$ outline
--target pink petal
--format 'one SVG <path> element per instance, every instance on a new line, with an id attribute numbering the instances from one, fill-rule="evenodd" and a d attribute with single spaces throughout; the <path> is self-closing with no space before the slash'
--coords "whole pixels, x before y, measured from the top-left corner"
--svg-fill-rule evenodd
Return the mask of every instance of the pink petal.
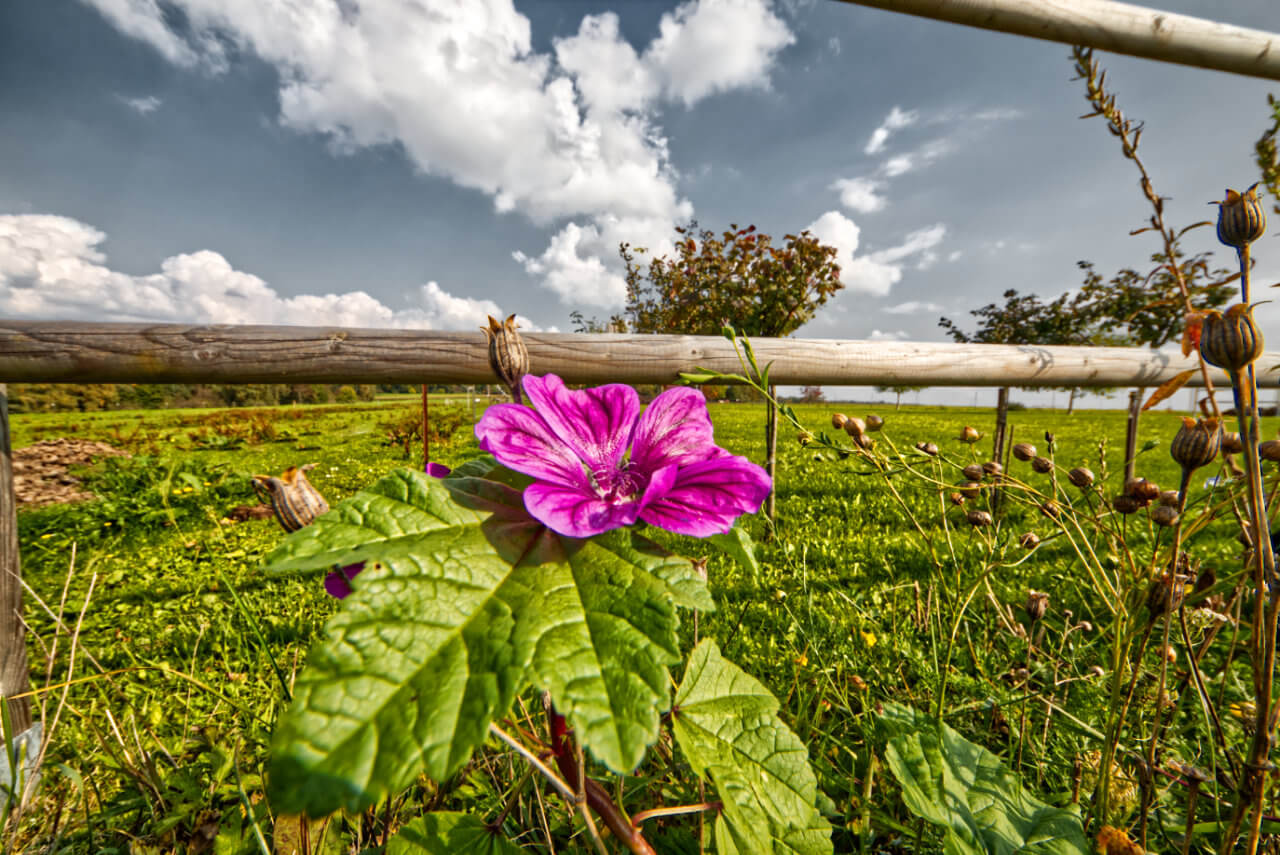
<path id="1" fill-rule="evenodd" d="M 524 489 L 524 503 L 530 515 L 557 533 L 576 538 L 588 537 L 616 528 L 633 524 L 636 520 L 641 506 L 636 502 L 609 503 L 590 492 L 543 482 L 535 482 Z"/>
<path id="2" fill-rule="evenodd" d="M 424 470 L 427 475 L 434 478 L 443 478 L 450 474 L 451 468 L 443 464 L 435 462 L 428 462 Z"/>
<path id="3" fill-rule="evenodd" d="M 585 390 L 568 390 L 558 376 L 549 374 L 542 377 L 527 375 L 523 378 L 523 387 L 545 423 L 561 441 L 570 447 L 593 473 L 615 470 L 630 444 L 639 410 L 639 397 L 632 387 L 621 384 L 612 384 Z"/>
<path id="4" fill-rule="evenodd" d="M 540 480 L 584 490 L 591 489 L 580 459 L 573 450 L 557 437 L 539 414 L 524 406 L 513 404 L 495 404 L 488 408 L 474 428 L 481 449 L 491 453 L 504 466 Z"/>
<path id="5" fill-rule="evenodd" d="M 353 591 L 347 583 L 364 569 L 363 562 L 344 566 L 339 570 L 328 573 L 324 580 L 324 586 L 327 593 L 338 599 L 344 599 Z"/>
<path id="6" fill-rule="evenodd" d="M 706 459 L 714 446 L 713 430 L 702 391 L 686 387 L 676 387 L 663 392 L 652 401 L 637 423 L 631 457 L 632 465 L 644 472 L 654 472 L 663 466 L 684 464 Z"/>
<path id="7" fill-rule="evenodd" d="M 671 487 L 662 497 L 656 497 L 645 505 L 639 516 L 646 522 L 673 532 L 699 537 L 728 531 L 738 515 L 757 511 L 772 487 L 764 469 L 742 457 L 729 455 L 696 462 L 679 468 Z"/>

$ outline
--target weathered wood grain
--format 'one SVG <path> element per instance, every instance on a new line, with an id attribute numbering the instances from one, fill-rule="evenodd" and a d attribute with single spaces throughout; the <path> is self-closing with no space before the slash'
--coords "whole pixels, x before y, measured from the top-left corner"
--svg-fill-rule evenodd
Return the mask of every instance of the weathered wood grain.
<path id="1" fill-rule="evenodd" d="M 482 333 L 268 326 L 196 326 L 0 320 L 0 382 L 160 383 L 497 383 L 488 363 L 486 339 Z M 1195 364 L 1178 353 L 1140 349 L 761 338 L 753 342 L 760 364 L 773 363 L 771 378 L 780 385 L 862 385 L 1154 387 Z M 721 337 L 662 335 L 596 335 L 533 333 L 525 335 L 533 373 L 556 373 L 570 383 L 676 383 L 679 373 L 701 367 L 727 372 L 742 370 L 732 344 Z M 1280 364 L 1280 352 L 1264 354 L 1262 365 Z M 1215 370 L 1213 382 L 1226 386 L 1226 376 Z"/>
<path id="2" fill-rule="evenodd" d="M 1174 63 L 1280 81 L 1280 35 L 1109 0 L 843 0 L 851 3 L 1072 45 L 1084 45 L 1108 51 Z"/>
<path id="3" fill-rule="evenodd" d="M 6 697 L 13 737 L 27 730 L 32 724 L 31 703 L 26 695 L 30 690 L 27 655 L 24 638 L 25 628 L 22 618 L 23 589 L 21 575 L 8 413 L 7 387 L 0 383 L 0 696 Z M 0 738 L 0 751 L 5 746 Z"/>

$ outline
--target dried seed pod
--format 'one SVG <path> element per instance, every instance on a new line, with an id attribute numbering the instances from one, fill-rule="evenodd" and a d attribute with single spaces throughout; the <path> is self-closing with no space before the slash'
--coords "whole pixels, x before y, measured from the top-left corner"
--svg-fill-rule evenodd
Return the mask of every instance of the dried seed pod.
<path id="1" fill-rule="evenodd" d="M 1144 478 L 1135 478 L 1125 483 L 1125 493 L 1134 498 L 1144 505 L 1158 499 L 1161 491 L 1157 484 Z"/>
<path id="2" fill-rule="evenodd" d="M 843 413 L 837 412 L 832 415 L 831 422 L 834 429 L 843 430 L 849 418 Z"/>
<path id="3" fill-rule="evenodd" d="M 801 446 L 808 446 L 815 438 L 813 434 L 806 430 L 801 430 L 797 436 L 798 441 Z"/>
<path id="4" fill-rule="evenodd" d="M 1003 474 L 1003 467 L 998 461 L 988 461 L 982 464 L 982 470 L 986 475 L 998 480 L 999 476 Z"/>
<path id="5" fill-rule="evenodd" d="M 959 441 L 971 444 L 977 442 L 982 436 L 979 431 L 971 426 L 964 426 L 958 438 Z"/>
<path id="6" fill-rule="evenodd" d="M 1230 189 L 1225 190 L 1225 200 L 1219 203 L 1219 216 L 1217 226 L 1218 238 L 1223 244 L 1237 248 L 1241 248 L 1262 237 L 1266 228 L 1265 210 L 1257 196 L 1256 183 L 1243 193 Z"/>
<path id="7" fill-rule="evenodd" d="M 315 467 L 315 462 L 301 466 L 287 468 L 280 477 L 259 475 L 252 476 L 251 483 L 260 496 L 265 493 L 278 521 L 286 532 L 293 532 L 311 523 L 315 518 L 329 510 L 329 506 L 324 498 L 304 474 Z"/>
<path id="8" fill-rule="evenodd" d="M 1044 616 L 1047 610 L 1049 597 L 1048 593 L 1034 590 L 1029 590 L 1025 608 L 1029 621 L 1034 624 Z"/>
<path id="9" fill-rule="evenodd" d="M 1112 503 L 1112 507 L 1119 513 L 1127 515 L 1134 513 L 1141 507 L 1140 501 L 1128 494 L 1122 494 L 1113 498 Z"/>
<path id="10" fill-rule="evenodd" d="M 1090 488 L 1093 484 L 1095 479 L 1094 473 L 1087 468 L 1083 467 L 1072 468 L 1068 473 L 1068 479 L 1073 485 L 1082 490 Z"/>
<path id="11" fill-rule="evenodd" d="M 974 481 L 966 481 L 957 488 L 962 495 L 968 498 L 975 498 L 980 494 L 981 484 Z"/>
<path id="12" fill-rule="evenodd" d="M 1213 418 L 1196 420 L 1188 417 L 1182 417 L 1182 426 L 1174 437 L 1170 447 L 1170 455 L 1185 470 L 1192 470 L 1206 465 L 1213 461 L 1219 454 L 1222 436 L 1217 419 Z"/>
<path id="13" fill-rule="evenodd" d="M 1033 549 L 1040 544 L 1040 538 L 1033 532 L 1027 532 L 1020 536 L 1019 542 L 1022 547 L 1026 549 Z"/>
<path id="14" fill-rule="evenodd" d="M 1160 505 L 1176 508 L 1179 503 L 1179 493 L 1175 490 L 1164 490 L 1159 494 L 1158 501 Z"/>
<path id="15" fill-rule="evenodd" d="M 929 456 L 937 456 L 940 450 L 936 444 L 937 443 L 920 441 L 915 444 L 916 449 Z"/>
<path id="16" fill-rule="evenodd" d="M 1029 443 L 1017 443 L 1012 448 L 1012 455 L 1017 459 L 1024 462 L 1029 461 L 1037 456 L 1037 450 L 1035 446 Z"/>
<path id="17" fill-rule="evenodd" d="M 1165 527 L 1173 526 L 1177 521 L 1179 516 L 1176 508 L 1171 506 L 1162 504 L 1152 509 L 1150 515 L 1151 520 L 1156 524 Z"/>
<path id="18" fill-rule="evenodd" d="M 965 501 L 965 496 L 959 492 L 951 492 L 948 497 L 952 505 L 959 506 L 963 505 Z"/>
<path id="19" fill-rule="evenodd" d="M 1032 469 L 1036 472 L 1042 474 L 1046 474 L 1052 471 L 1053 467 L 1053 463 L 1049 458 L 1041 456 L 1036 456 L 1031 460 Z"/>
<path id="20" fill-rule="evenodd" d="M 981 480 L 984 474 L 983 467 L 979 464 L 975 463 L 965 466 L 962 470 L 963 475 L 970 481 L 976 481 Z"/>
<path id="21" fill-rule="evenodd" d="M 865 423 L 861 418 L 855 417 L 848 417 L 844 425 L 844 429 L 849 436 L 856 437 L 865 433 L 866 427 Z"/>
<path id="22" fill-rule="evenodd" d="M 508 388 L 513 400 L 517 403 L 521 403 L 520 379 L 529 372 L 530 365 L 528 353 L 525 344 L 516 329 L 516 317 L 513 313 L 503 323 L 490 316 L 488 318 L 488 327 L 482 327 L 487 339 L 490 367 L 501 382 Z"/>
<path id="23" fill-rule="evenodd" d="M 1229 371 L 1237 371 L 1251 364 L 1262 354 L 1264 346 L 1263 337 L 1252 316 L 1252 307 L 1242 303 L 1231 306 L 1225 314 L 1212 309 L 1204 317 L 1201 330 L 1200 351 L 1206 362 Z"/>
<path id="24" fill-rule="evenodd" d="M 866 434 L 857 434 L 853 438 L 856 445 L 861 448 L 868 451 L 874 449 L 876 441 Z"/>
<path id="25" fill-rule="evenodd" d="M 972 509 L 967 512 L 966 519 L 969 524 L 974 527 L 984 527 L 992 525 L 994 521 L 990 513 L 983 510 Z"/>
<path id="26" fill-rule="evenodd" d="M 1238 454 L 1243 452 L 1244 446 L 1239 432 L 1222 432 L 1221 436 L 1220 449 L 1222 454 Z"/>
<path id="27" fill-rule="evenodd" d="M 1153 619 L 1169 611 L 1175 610 L 1181 603 L 1183 592 L 1182 578 L 1168 573 L 1164 573 L 1159 577 L 1154 579 L 1148 591 L 1146 603 L 1150 615 Z"/>
<path id="28" fill-rule="evenodd" d="M 1059 518 L 1061 511 L 1060 507 L 1056 501 L 1049 500 L 1039 504 L 1039 509 L 1042 514 L 1047 517 L 1055 520 Z"/>
<path id="29" fill-rule="evenodd" d="M 1280 440 L 1270 440 L 1259 443 L 1258 452 L 1260 459 L 1272 462 L 1280 462 Z"/>
<path id="30" fill-rule="evenodd" d="M 868 431 L 876 431 L 880 430 L 884 423 L 883 418 L 875 414 L 867 415 L 866 422 L 866 427 Z"/>

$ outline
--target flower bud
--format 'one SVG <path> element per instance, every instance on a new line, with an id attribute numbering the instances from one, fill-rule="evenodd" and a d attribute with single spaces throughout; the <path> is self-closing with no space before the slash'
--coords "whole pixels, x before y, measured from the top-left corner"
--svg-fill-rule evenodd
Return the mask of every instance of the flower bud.
<path id="1" fill-rule="evenodd" d="M 1017 443 L 1012 448 L 1012 453 L 1015 458 L 1024 462 L 1029 461 L 1037 456 L 1037 450 L 1034 445 L 1027 443 Z"/>
<path id="2" fill-rule="evenodd" d="M 872 414 L 867 416 L 866 421 L 866 427 L 868 431 L 876 431 L 880 430 L 884 423 L 883 418 L 877 415 Z"/>
<path id="3" fill-rule="evenodd" d="M 526 346 L 516 329 L 515 314 L 508 317 L 503 323 L 490 316 L 488 318 L 488 327 L 482 327 L 488 341 L 489 362 L 494 373 L 507 388 L 516 403 L 521 403 L 520 379 L 529 372 L 530 364 Z"/>
<path id="4" fill-rule="evenodd" d="M 1238 454 L 1243 452 L 1244 447 L 1241 436 L 1238 432 L 1222 432 L 1221 436 L 1220 449 L 1222 454 Z"/>
<path id="5" fill-rule="evenodd" d="M 1176 508 L 1179 503 L 1179 493 L 1175 490 L 1164 490 L 1159 494 L 1158 501 L 1160 505 Z"/>
<path id="6" fill-rule="evenodd" d="M 962 495 L 968 498 L 976 498 L 980 493 L 981 485 L 974 481 L 967 481 L 958 486 L 958 491 Z"/>
<path id="7" fill-rule="evenodd" d="M 973 481 L 981 480 L 984 474 L 984 470 L 980 464 L 974 463 L 966 466 L 962 469 L 962 473 L 968 480 Z"/>
<path id="8" fill-rule="evenodd" d="M 1144 505 L 1156 500 L 1159 496 L 1161 491 L 1157 484 L 1144 478 L 1134 478 L 1125 483 L 1125 493 Z"/>
<path id="9" fill-rule="evenodd" d="M 1042 514 L 1047 517 L 1055 520 L 1059 518 L 1061 511 L 1058 503 L 1052 500 L 1048 500 L 1039 505 L 1039 509 Z"/>
<path id="10" fill-rule="evenodd" d="M 1029 621 L 1034 623 L 1043 618 L 1047 610 L 1049 596 L 1046 592 L 1042 592 L 1034 590 L 1029 590 L 1025 608 Z"/>
<path id="11" fill-rule="evenodd" d="M 869 451 L 874 449 L 875 445 L 875 440 L 864 433 L 860 433 L 853 437 L 855 444 L 860 448 Z"/>
<path id="12" fill-rule="evenodd" d="M 1212 418 L 1197 420 L 1187 417 L 1182 417 L 1182 425 L 1172 442 L 1170 449 L 1171 456 L 1185 470 L 1189 471 L 1207 465 L 1217 457 L 1221 446 L 1221 433 L 1217 420 Z"/>
<path id="13" fill-rule="evenodd" d="M 1113 498 L 1112 503 L 1113 508 L 1117 513 L 1128 515 L 1136 512 L 1142 504 L 1138 500 L 1129 494 L 1122 494 Z"/>
<path id="14" fill-rule="evenodd" d="M 1156 524 L 1165 527 L 1173 526 L 1177 521 L 1179 516 L 1176 508 L 1171 506 L 1162 504 L 1152 509 L 1150 516 L 1151 520 Z"/>
<path id="15" fill-rule="evenodd" d="M 948 497 L 948 498 L 952 505 L 959 506 L 963 505 L 965 501 L 965 496 L 959 492 L 951 492 Z"/>
<path id="16" fill-rule="evenodd" d="M 843 430 L 849 418 L 845 414 L 837 412 L 831 416 L 831 422 L 834 429 Z"/>
<path id="17" fill-rule="evenodd" d="M 855 417 L 850 417 L 845 420 L 844 429 L 850 437 L 856 437 L 865 433 L 866 429 L 865 423 L 862 419 Z"/>
<path id="18" fill-rule="evenodd" d="M 815 438 L 811 432 L 806 430 L 801 430 L 798 434 L 797 438 L 800 445 L 805 446 L 809 445 Z"/>
<path id="19" fill-rule="evenodd" d="M 1229 371 L 1240 370 L 1251 364 L 1262 354 L 1264 347 L 1263 337 L 1252 316 L 1252 307 L 1242 303 L 1231 306 L 1225 314 L 1214 310 L 1207 312 L 1202 323 L 1200 351 L 1206 362 Z"/>
<path id="20" fill-rule="evenodd" d="M 974 509 L 967 512 L 966 517 L 967 522 L 972 526 L 976 528 L 989 526 L 993 524 L 993 519 L 991 514 L 987 511 Z"/>
<path id="21" fill-rule="evenodd" d="M 1022 547 L 1026 549 L 1033 549 L 1040 544 L 1040 538 L 1033 532 L 1027 532 L 1020 536 L 1019 542 Z"/>
<path id="22" fill-rule="evenodd" d="M 1042 474 L 1046 474 L 1052 471 L 1053 467 L 1052 461 L 1048 458 L 1041 456 L 1037 456 L 1032 459 L 1031 464 L 1033 470 L 1038 473 Z"/>
<path id="23" fill-rule="evenodd" d="M 927 455 L 932 457 L 938 455 L 939 449 L 936 443 L 920 441 L 916 443 L 916 449 Z"/>
<path id="24" fill-rule="evenodd" d="M 1230 189 L 1226 189 L 1226 199 L 1219 204 L 1219 216 L 1217 226 L 1218 238 L 1223 244 L 1241 249 L 1264 235 L 1266 227 L 1265 209 L 1256 195 L 1257 182 L 1242 194 Z"/>
<path id="25" fill-rule="evenodd" d="M 998 461 L 988 461 L 982 464 L 982 469 L 985 474 L 995 480 L 999 480 L 999 476 L 1003 474 L 1003 467 Z"/>
<path id="26" fill-rule="evenodd" d="M 958 437 L 959 441 L 971 444 L 977 442 L 982 436 L 980 432 L 971 426 L 965 426 Z"/>
<path id="27" fill-rule="evenodd" d="M 1094 484 L 1095 477 L 1090 469 L 1083 467 L 1078 467 L 1068 471 L 1068 479 L 1073 485 L 1082 490 L 1090 488 Z"/>
<path id="28" fill-rule="evenodd" d="M 1280 462 L 1280 440 L 1269 440 L 1258 444 L 1258 453 L 1261 460 L 1273 462 Z"/>

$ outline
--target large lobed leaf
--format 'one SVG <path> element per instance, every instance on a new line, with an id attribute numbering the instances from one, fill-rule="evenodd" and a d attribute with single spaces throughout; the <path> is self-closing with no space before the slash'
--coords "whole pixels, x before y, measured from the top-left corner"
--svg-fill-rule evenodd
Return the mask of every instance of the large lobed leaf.
<path id="1" fill-rule="evenodd" d="M 755 855 L 819 855 L 832 852 L 831 829 L 816 809 L 817 787 L 804 743 L 777 717 L 778 701 L 759 682 L 722 657 L 716 643 L 705 639 L 692 653 L 672 711 L 674 737 L 696 773 L 711 777 L 724 808 L 716 823 L 716 844 L 721 855 L 748 853 Z"/>
<path id="2" fill-rule="evenodd" d="M 365 569 L 351 581 L 353 592 L 326 626 L 326 638 L 313 647 L 274 735 L 271 785 L 278 810 L 321 816 L 339 808 L 357 811 L 406 786 L 422 771 L 439 781 L 458 769 L 485 739 L 489 723 L 507 712 L 516 694 L 532 683 L 551 692 L 553 702 L 595 757 L 619 772 L 631 771 L 657 736 L 658 720 L 669 699 L 668 665 L 678 659 L 675 605 L 710 606 L 709 595 L 690 563 L 622 530 L 584 541 L 560 537 L 527 516 L 518 487 L 483 477 L 493 465 L 482 462 L 462 467 L 444 481 L 411 471 L 397 471 L 286 539 L 268 559 L 269 570 L 323 569 L 355 560 L 365 560 Z"/>
<path id="3" fill-rule="evenodd" d="M 886 751 L 886 761 L 902 788 L 904 801 L 911 812 L 945 829 L 944 851 L 948 853 L 1007 855 L 1030 852 L 1039 855 L 1082 855 L 1091 851 L 1077 811 L 1047 805 L 1029 794 L 1010 770 L 992 753 L 962 737 L 946 724 L 896 704 L 885 704 L 881 722 L 891 735 Z"/>
<path id="4" fill-rule="evenodd" d="M 386 855 L 520 855 L 524 850 L 492 831 L 481 819 L 471 814 L 452 812 L 433 812 L 407 823 L 387 844 Z"/>

